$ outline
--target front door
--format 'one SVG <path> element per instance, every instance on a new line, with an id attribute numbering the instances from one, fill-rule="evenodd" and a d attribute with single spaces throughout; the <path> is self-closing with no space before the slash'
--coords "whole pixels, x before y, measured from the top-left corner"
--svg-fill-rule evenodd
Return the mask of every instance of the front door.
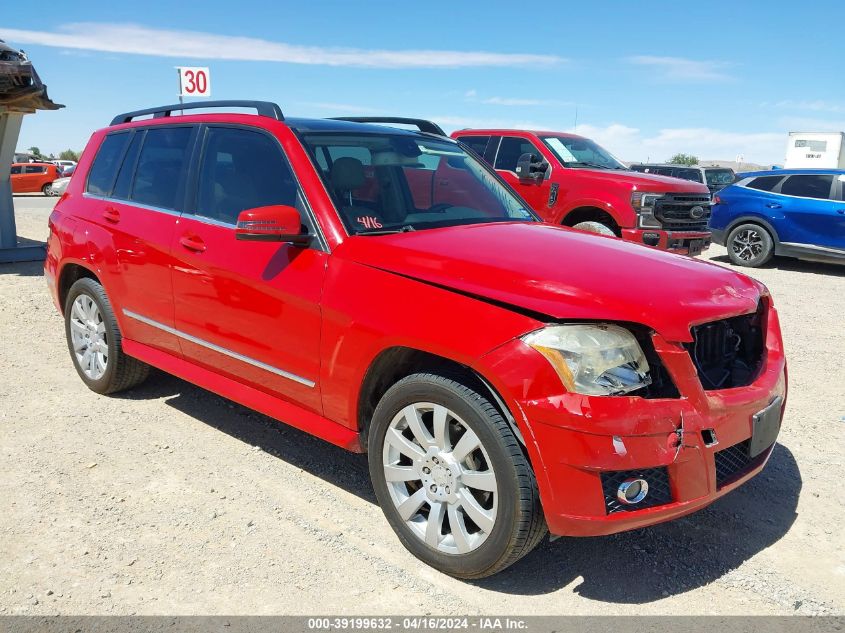
<path id="1" fill-rule="evenodd" d="M 185 359 L 248 385 L 293 402 L 317 412 L 321 411 L 319 389 L 320 295 L 329 255 L 316 240 L 312 246 L 300 247 L 274 242 L 237 241 L 234 234 L 238 213 L 247 209 L 276 204 L 295 206 L 301 210 L 304 225 L 314 232 L 305 200 L 279 143 L 273 136 L 255 128 L 222 125 L 205 127 L 192 214 L 185 213 L 178 221 L 172 248 L 177 263 L 173 272 L 176 327 Z"/>

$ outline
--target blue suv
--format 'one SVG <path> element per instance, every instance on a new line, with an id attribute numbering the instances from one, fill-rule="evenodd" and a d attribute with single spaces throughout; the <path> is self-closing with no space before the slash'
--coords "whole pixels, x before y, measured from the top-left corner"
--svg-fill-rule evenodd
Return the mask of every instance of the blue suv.
<path id="1" fill-rule="evenodd" d="M 845 170 L 824 170 L 794 169 L 740 173 L 737 182 L 714 195 L 710 226 L 713 242 L 726 246 L 731 262 L 740 266 L 757 267 L 766 263 L 775 255 L 845 264 Z"/>

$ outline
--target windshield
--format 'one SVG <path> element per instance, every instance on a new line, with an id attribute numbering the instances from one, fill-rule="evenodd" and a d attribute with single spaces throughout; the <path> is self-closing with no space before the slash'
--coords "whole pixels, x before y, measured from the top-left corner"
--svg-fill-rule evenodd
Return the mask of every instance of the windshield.
<path id="1" fill-rule="evenodd" d="M 709 185 L 731 185 L 734 181 L 735 175 L 732 169 L 707 169 L 705 171 L 707 183 Z"/>
<path id="2" fill-rule="evenodd" d="M 467 154 L 455 142 L 398 134 L 315 133 L 304 136 L 303 141 L 312 154 L 349 234 L 371 234 L 428 229 L 446 226 L 506 221 L 537 221 L 536 217 L 499 179 L 491 170 Z"/>
<path id="3" fill-rule="evenodd" d="M 552 136 L 541 138 L 547 147 L 553 152 L 565 167 L 610 169 L 615 170 L 627 170 L 626 166 L 609 152 L 591 140 L 582 138 Z"/>

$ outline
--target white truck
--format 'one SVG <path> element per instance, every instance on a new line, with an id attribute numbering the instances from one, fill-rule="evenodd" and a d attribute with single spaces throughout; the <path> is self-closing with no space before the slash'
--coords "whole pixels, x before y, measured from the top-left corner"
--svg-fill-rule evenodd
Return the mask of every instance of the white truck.
<path id="1" fill-rule="evenodd" d="M 784 167 L 788 169 L 799 168 L 840 169 L 845 168 L 845 132 L 831 132 L 811 133 L 789 132 L 788 141 Z"/>

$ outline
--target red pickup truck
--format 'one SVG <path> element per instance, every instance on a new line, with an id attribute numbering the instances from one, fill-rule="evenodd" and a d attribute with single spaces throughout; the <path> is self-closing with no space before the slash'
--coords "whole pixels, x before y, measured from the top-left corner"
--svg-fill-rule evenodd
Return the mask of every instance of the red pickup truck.
<path id="1" fill-rule="evenodd" d="M 456 130 L 452 136 L 484 158 L 532 207 L 546 222 L 608 235 L 682 254 L 697 255 L 710 246 L 711 235 L 707 227 L 711 206 L 710 193 L 705 185 L 679 179 L 631 171 L 610 153 L 590 139 L 575 135 L 555 132 L 497 129 Z"/>

